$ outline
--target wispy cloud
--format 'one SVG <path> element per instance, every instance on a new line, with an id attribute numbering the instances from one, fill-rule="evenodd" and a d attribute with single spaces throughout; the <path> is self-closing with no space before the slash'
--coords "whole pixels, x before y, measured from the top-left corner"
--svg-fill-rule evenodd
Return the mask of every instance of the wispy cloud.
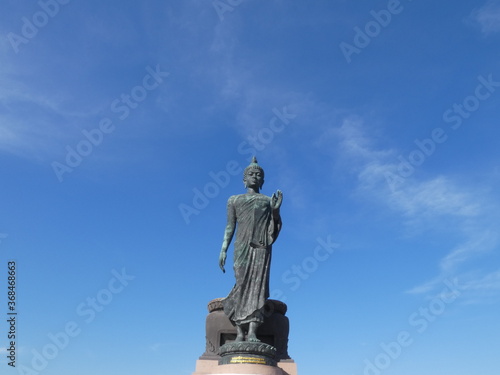
<path id="1" fill-rule="evenodd" d="M 55 85 L 50 81 L 61 79 L 54 73 L 57 69 L 50 65 L 45 68 L 38 66 L 33 67 L 26 59 L 22 59 L 8 50 L 0 58 L 2 69 L 0 73 L 0 151 L 9 154 L 35 161 L 45 161 L 61 153 L 61 146 L 79 134 L 80 124 L 98 113 L 101 108 L 91 107 L 74 99 L 75 85 L 67 84 Z"/>
<path id="2" fill-rule="evenodd" d="M 495 248 L 498 243 L 498 237 L 495 231 L 491 230 L 482 230 L 470 235 L 469 240 L 455 248 L 445 257 L 441 261 L 440 267 L 444 273 L 451 273 L 455 271 L 460 264 L 474 257 L 485 253 Z"/>
<path id="3" fill-rule="evenodd" d="M 339 151 L 336 155 L 357 178 L 356 189 L 364 196 L 373 199 L 401 216 L 406 226 L 411 230 L 421 233 L 420 227 L 427 228 L 429 222 L 444 228 L 453 227 L 458 239 L 462 239 L 459 244 L 450 249 L 446 255 L 439 262 L 439 273 L 433 278 L 411 289 L 408 293 L 433 293 L 442 284 L 442 280 L 448 277 L 460 277 L 468 290 L 478 290 L 486 288 L 499 291 L 498 272 L 488 274 L 486 270 L 472 272 L 468 264 L 480 256 L 484 256 L 499 246 L 499 240 L 494 227 L 498 225 L 498 219 L 493 213 L 496 202 L 491 201 L 483 191 L 458 184 L 448 177 L 441 175 L 424 180 L 414 176 L 405 180 L 404 184 L 397 190 L 391 190 L 384 177 L 384 173 L 394 171 L 397 167 L 394 149 L 378 149 L 374 138 L 370 137 L 361 118 L 347 118 L 339 127 L 322 134 L 322 142 L 326 142 L 325 137 L 337 144 Z"/>
<path id="4" fill-rule="evenodd" d="M 359 177 L 364 177 L 372 174 L 371 168 L 377 169 L 383 165 L 379 164 L 386 158 L 394 153 L 392 150 L 377 150 L 374 146 L 372 139 L 365 134 L 362 118 L 355 116 L 345 118 L 340 128 L 328 130 L 334 135 L 338 137 L 341 154 L 350 158 L 354 158 L 359 162 L 364 161 L 360 163 L 362 170 Z"/>
<path id="5" fill-rule="evenodd" d="M 448 178 L 440 175 L 427 180 L 420 180 L 416 178 L 409 178 L 396 190 L 392 190 L 385 179 L 385 172 L 394 172 L 397 167 L 396 151 L 392 149 L 377 149 L 375 142 L 366 133 L 362 120 L 358 118 L 349 118 L 344 121 L 342 125 L 333 132 L 339 146 L 339 157 L 344 160 L 350 169 L 357 177 L 357 187 L 360 192 L 376 196 L 376 198 L 407 218 L 419 218 L 426 219 L 446 215 L 461 217 L 472 217 L 480 215 L 482 204 L 475 196 L 474 192 L 470 192 L 465 187 L 460 187 Z M 324 133 L 321 138 L 325 139 Z"/>
<path id="6" fill-rule="evenodd" d="M 486 4 L 479 8 L 474 10 L 470 16 L 470 20 L 476 24 L 480 27 L 481 31 L 484 35 L 488 35 L 500 32 L 500 1 L 488 1 Z"/>
<path id="7" fill-rule="evenodd" d="M 430 217 L 447 215 L 465 217 L 469 217 L 478 215 L 480 211 L 480 204 L 474 201 L 470 195 L 456 186 L 448 179 L 442 176 L 438 176 L 430 180 L 419 182 L 409 183 L 407 187 L 399 191 L 393 192 L 390 197 L 390 203 L 405 215 L 411 217 L 421 217 L 426 218 Z"/>
<path id="8" fill-rule="evenodd" d="M 67 114 L 59 108 L 56 98 L 41 97 L 29 87 L 21 88 L 25 85 L 12 83 L 9 90 L 5 86 L 0 91 L 0 151 L 31 159 L 39 160 L 55 155 L 59 141 L 66 139 L 68 131 L 73 132 L 78 129 L 71 126 L 73 122 L 68 120 Z"/>
<path id="9" fill-rule="evenodd" d="M 500 269 L 482 276 L 477 277 L 473 277 L 468 280 L 463 281 L 463 289 L 471 292 L 475 297 L 469 299 L 468 303 L 480 303 L 484 301 L 494 300 L 494 298 L 500 291 Z"/>

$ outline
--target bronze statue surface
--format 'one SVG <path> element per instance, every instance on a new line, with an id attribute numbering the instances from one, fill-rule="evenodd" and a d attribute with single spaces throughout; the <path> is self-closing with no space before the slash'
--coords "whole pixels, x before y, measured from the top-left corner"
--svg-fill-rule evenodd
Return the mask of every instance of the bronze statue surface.
<path id="1" fill-rule="evenodd" d="M 219 259 L 220 268 L 225 272 L 225 264 L 227 251 L 236 230 L 236 237 L 234 247 L 234 268 L 236 282 L 230 293 L 223 301 L 224 312 L 237 327 L 236 342 L 245 341 L 244 331 L 248 331 L 247 341 L 257 342 L 256 331 L 258 327 L 263 321 L 263 309 L 266 301 L 269 296 L 269 281 L 272 246 L 279 234 L 282 224 L 280 214 L 280 208 L 283 197 L 282 192 L 279 190 L 270 197 L 260 193 L 264 180 L 264 172 L 254 156 L 250 165 L 245 169 L 243 179 L 247 192 L 243 194 L 231 196 L 228 200 L 227 207 L 227 223 Z"/>

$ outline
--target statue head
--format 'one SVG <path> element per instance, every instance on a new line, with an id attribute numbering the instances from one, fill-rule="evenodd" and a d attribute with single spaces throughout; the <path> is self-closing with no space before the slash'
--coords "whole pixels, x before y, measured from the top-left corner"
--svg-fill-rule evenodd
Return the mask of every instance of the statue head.
<path id="1" fill-rule="evenodd" d="M 243 181 L 245 185 L 245 187 L 248 187 L 247 183 L 247 179 L 249 172 L 257 171 L 260 172 L 261 176 L 261 182 L 259 188 L 259 189 L 263 187 L 264 181 L 264 172 L 263 168 L 259 165 L 255 156 L 252 159 L 251 163 L 245 168 L 243 175 Z"/>

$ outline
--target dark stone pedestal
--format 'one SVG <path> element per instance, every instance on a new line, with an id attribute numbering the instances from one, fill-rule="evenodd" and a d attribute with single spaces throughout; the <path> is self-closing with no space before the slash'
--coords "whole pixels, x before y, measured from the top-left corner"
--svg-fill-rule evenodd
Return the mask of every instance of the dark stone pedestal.
<path id="1" fill-rule="evenodd" d="M 200 375 L 243 374 L 248 375 L 252 374 L 259 375 L 297 375 L 297 365 L 288 355 L 289 320 L 285 315 L 288 307 L 282 302 L 274 300 L 268 300 L 264 308 L 265 318 L 264 323 L 258 328 L 257 337 L 262 342 L 234 342 L 237 334 L 236 329 L 224 313 L 221 298 L 210 301 L 208 305 L 209 314 L 206 319 L 206 348 L 205 352 L 196 363 L 196 369 L 193 375 Z"/>
<path id="2" fill-rule="evenodd" d="M 276 349 L 275 357 L 275 361 L 284 362 L 293 362 L 288 353 L 289 319 L 285 316 L 287 309 L 286 304 L 280 301 L 274 300 L 268 300 L 264 308 L 265 319 L 263 324 L 258 329 L 257 336 L 261 343 L 252 343 L 246 342 L 234 344 L 266 344 Z M 222 302 L 222 297 L 209 302 L 208 307 L 209 313 L 206 319 L 206 350 L 199 360 L 222 360 L 218 350 L 223 346 L 234 342 L 237 334 L 236 329 L 223 311 Z M 228 351 L 223 348 L 225 354 Z M 244 356 L 245 351 L 240 356 Z"/>

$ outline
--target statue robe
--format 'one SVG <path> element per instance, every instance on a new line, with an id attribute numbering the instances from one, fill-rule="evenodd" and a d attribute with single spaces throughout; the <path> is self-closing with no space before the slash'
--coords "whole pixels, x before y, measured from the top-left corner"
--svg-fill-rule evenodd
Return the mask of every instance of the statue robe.
<path id="1" fill-rule="evenodd" d="M 272 245 L 278 236 L 281 226 L 280 216 L 274 217 L 271 207 L 271 198 L 261 194 L 243 194 L 229 197 L 227 208 L 228 222 L 236 222 L 236 238 L 234 246 L 234 268 L 236 283 L 227 297 L 223 301 L 224 311 L 231 321 L 238 325 L 253 322 L 263 322 L 262 310 L 266 300 L 269 296 L 269 281 Z"/>

